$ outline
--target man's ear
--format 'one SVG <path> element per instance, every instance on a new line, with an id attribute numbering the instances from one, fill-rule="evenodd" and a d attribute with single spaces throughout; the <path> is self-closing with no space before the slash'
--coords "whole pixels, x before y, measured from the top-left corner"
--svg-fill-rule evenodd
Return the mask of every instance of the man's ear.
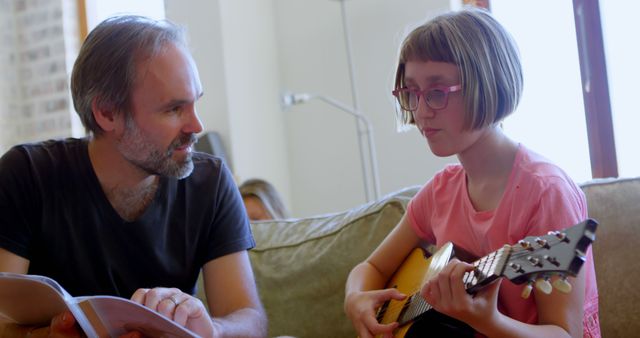
<path id="1" fill-rule="evenodd" d="M 99 127 L 104 131 L 107 132 L 113 131 L 117 126 L 119 122 L 119 114 L 112 109 L 103 103 L 102 104 L 98 103 L 98 98 L 94 97 L 91 105 L 94 118 Z"/>

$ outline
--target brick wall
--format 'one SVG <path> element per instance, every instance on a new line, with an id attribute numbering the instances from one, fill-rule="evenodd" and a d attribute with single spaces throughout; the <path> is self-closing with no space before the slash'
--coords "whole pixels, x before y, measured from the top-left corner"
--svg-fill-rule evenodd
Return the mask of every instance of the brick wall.
<path id="1" fill-rule="evenodd" d="M 69 93 L 69 79 L 72 62 L 77 54 L 78 44 L 76 0 L 0 0 L 0 42 L 2 43 L 0 51 L 0 138 L 0 151 L 4 152 L 13 144 L 52 138 L 58 138 L 72 136 L 72 121 L 75 117 Z"/>

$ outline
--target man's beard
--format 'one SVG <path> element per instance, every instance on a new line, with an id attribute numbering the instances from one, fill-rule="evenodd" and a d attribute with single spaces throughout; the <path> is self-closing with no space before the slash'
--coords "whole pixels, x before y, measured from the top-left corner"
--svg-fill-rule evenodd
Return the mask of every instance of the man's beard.
<path id="1" fill-rule="evenodd" d="M 170 177 L 174 177 L 180 179 L 187 177 L 192 173 L 194 166 L 191 153 L 187 153 L 184 159 L 180 161 L 174 160 L 172 156 L 176 148 L 197 141 L 195 134 L 181 134 L 175 139 L 171 143 L 167 149 L 161 149 L 149 141 L 145 134 L 138 127 L 130 116 L 126 116 L 124 135 L 117 141 L 117 148 L 125 159 L 139 168 L 152 175 L 157 175 Z"/>

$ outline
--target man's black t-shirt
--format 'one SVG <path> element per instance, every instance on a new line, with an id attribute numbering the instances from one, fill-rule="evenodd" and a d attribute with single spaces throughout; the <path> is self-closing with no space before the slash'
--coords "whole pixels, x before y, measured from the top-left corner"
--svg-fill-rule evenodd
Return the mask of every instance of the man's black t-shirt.
<path id="1" fill-rule="evenodd" d="M 253 248 L 254 243 L 239 193 L 228 170 L 219 158 L 200 153 L 193 153 L 194 172 L 183 180 L 161 177 L 155 197 L 142 215 L 136 221 L 128 222 L 122 219 L 112 207 L 101 187 L 90 162 L 87 139 L 68 139 L 13 147 L 0 160 L 0 247 L 30 260 L 28 273 L 48 276 L 55 279 L 74 296 L 101 294 L 115 295 L 129 298 L 137 288 L 174 287 L 193 294 L 198 273 L 206 262 L 227 254 Z"/>

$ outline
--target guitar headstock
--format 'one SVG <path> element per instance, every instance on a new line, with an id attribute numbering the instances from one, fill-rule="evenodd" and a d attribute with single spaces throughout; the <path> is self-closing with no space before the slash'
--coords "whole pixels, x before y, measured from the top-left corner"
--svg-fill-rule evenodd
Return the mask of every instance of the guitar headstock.
<path id="1" fill-rule="evenodd" d="M 544 236 L 528 236 L 510 248 L 510 253 L 504 265 L 502 275 L 517 284 L 528 283 L 528 288 L 523 293 L 523 297 L 527 297 L 535 280 L 536 286 L 545 293 L 551 293 L 550 277 L 554 275 L 562 276 L 554 285 L 559 291 L 569 292 L 571 287 L 566 280 L 566 276 L 576 276 L 585 261 L 588 248 L 595 239 L 595 233 L 598 223 L 592 219 L 588 219 L 583 222 L 563 230 L 552 232 Z"/>

